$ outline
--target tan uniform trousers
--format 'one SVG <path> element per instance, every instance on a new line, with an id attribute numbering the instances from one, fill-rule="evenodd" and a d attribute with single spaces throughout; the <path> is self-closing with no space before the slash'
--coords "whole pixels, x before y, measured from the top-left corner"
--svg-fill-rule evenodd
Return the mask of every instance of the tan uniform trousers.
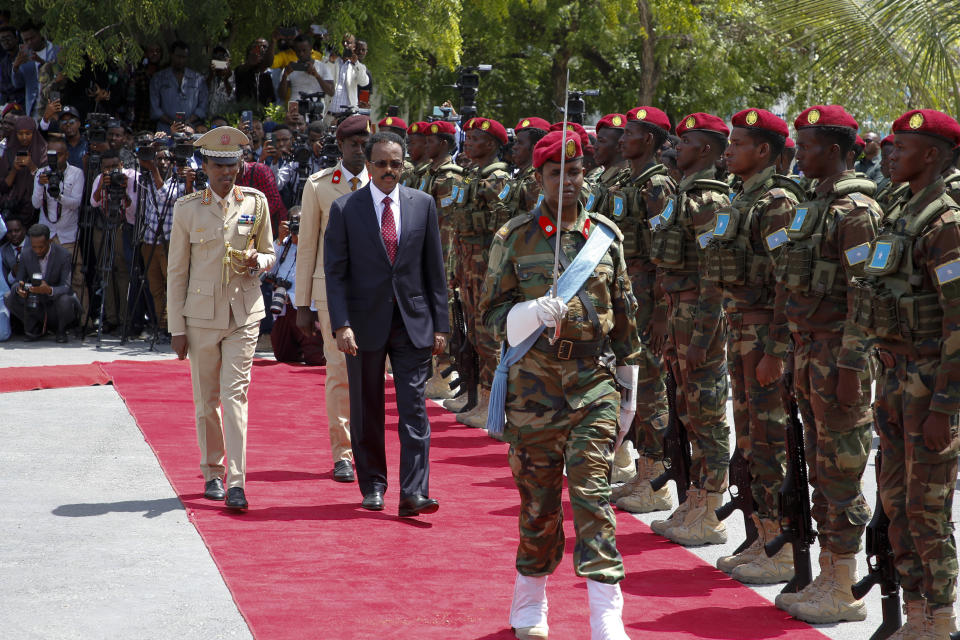
<path id="1" fill-rule="evenodd" d="M 350 437 L 350 404 L 345 355 L 338 350 L 336 340 L 333 336 L 329 312 L 321 309 L 317 314 L 323 337 L 323 349 L 326 362 L 325 397 L 332 457 L 334 463 L 340 460 L 353 461 L 353 456 Z"/>
<path id="2" fill-rule="evenodd" d="M 244 487 L 245 479 L 248 402 L 247 394 L 251 377 L 251 369 L 259 332 L 259 321 L 237 327 L 232 316 L 227 330 L 194 327 L 187 325 L 186 332 L 196 415 L 197 434 L 201 455 L 201 468 L 205 481 L 224 476 L 224 453 L 227 461 L 226 487 Z"/>

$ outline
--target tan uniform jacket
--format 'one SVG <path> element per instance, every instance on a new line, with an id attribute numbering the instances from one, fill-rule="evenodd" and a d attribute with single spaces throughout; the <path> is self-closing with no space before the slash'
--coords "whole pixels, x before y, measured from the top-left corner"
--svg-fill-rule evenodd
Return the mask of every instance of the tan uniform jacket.
<path id="1" fill-rule="evenodd" d="M 341 171 L 342 165 L 325 169 L 310 176 L 304 188 L 301 209 L 301 218 L 296 267 L 296 282 L 305 284 L 296 287 L 294 304 L 298 307 L 309 307 L 312 303 L 318 311 L 327 311 L 323 249 L 324 235 L 329 217 L 330 204 L 339 197 L 351 191 L 351 185 Z M 366 185 L 368 179 L 365 173 L 357 187 L 358 189 Z"/>
<path id="2" fill-rule="evenodd" d="M 238 327 L 261 319 L 266 315 L 258 275 L 251 275 L 249 269 L 240 274 L 228 267 L 225 283 L 223 261 L 226 241 L 235 249 L 245 249 L 250 238 L 238 222 L 242 214 L 255 215 L 257 198 L 264 209 L 263 222 L 254 230 L 260 270 L 269 269 L 275 260 L 273 239 L 266 196 L 251 187 L 235 187 L 232 193 L 228 194 L 229 206 L 227 217 L 208 189 L 179 198 L 174 207 L 168 262 L 167 286 L 169 331 L 175 335 L 185 333 L 187 325 L 203 328 L 228 329 L 231 308 Z"/>

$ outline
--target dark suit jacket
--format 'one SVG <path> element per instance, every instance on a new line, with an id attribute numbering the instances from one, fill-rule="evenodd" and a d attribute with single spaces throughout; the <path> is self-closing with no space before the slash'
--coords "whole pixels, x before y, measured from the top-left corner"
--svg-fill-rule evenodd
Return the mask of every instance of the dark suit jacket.
<path id="1" fill-rule="evenodd" d="M 390 332 L 394 303 L 398 304 L 409 338 L 416 348 L 432 347 L 435 332 L 448 333 L 447 289 L 435 200 L 424 192 L 400 186 L 400 238 L 395 262 L 391 266 L 381 234 L 369 185 L 336 199 L 331 207 L 325 236 L 324 255 L 328 307 L 333 331 L 348 325 L 353 329 L 358 348 L 365 351 L 383 349 Z"/>
<path id="2" fill-rule="evenodd" d="M 14 246 L 8 242 L 0 245 L 0 261 L 2 261 L 2 272 L 7 281 L 8 285 L 12 285 L 11 281 L 16 282 L 17 280 L 15 272 L 15 268 L 17 263 Z M 25 240 L 21 252 L 31 251 L 29 243 Z"/>
<path id="3" fill-rule="evenodd" d="M 43 279 L 53 290 L 52 297 L 56 298 L 61 295 L 71 293 L 72 271 L 72 254 L 58 244 L 51 242 L 49 250 L 49 257 L 45 273 L 41 269 L 40 260 L 31 248 L 28 242 L 22 252 L 19 270 L 16 279 L 29 283 L 33 273 L 43 273 Z"/>

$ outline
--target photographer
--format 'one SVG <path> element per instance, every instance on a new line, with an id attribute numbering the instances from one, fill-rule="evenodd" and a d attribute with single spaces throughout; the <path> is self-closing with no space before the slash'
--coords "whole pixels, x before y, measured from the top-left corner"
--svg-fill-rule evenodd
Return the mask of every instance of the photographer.
<path id="1" fill-rule="evenodd" d="M 264 39 L 260 38 L 248 45 L 245 63 L 237 68 L 235 72 L 236 86 L 236 96 L 239 101 L 254 101 L 259 108 L 276 102 L 276 93 L 271 74 L 269 68 L 273 55 L 270 51 L 270 44 Z"/>
<path id="2" fill-rule="evenodd" d="M 205 118 L 207 114 L 208 98 L 207 86 L 202 76 L 186 66 L 189 54 L 189 47 L 185 42 L 177 41 L 170 46 L 170 66 L 156 73 L 150 80 L 151 115 L 157 122 L 157 129 L 168 133 L 178 114 L 183 114 L 184 123 L 190 125 Z"/>
<path id="3" fill-rule="evenodd" d="M 114 119 L 110 119 L 107 124 L 106 132 L 109 148 L 117 152 L 121 161 L 125 166 L 132 167 L 136 166 L 136 158 L 128 143 L 127 131 L 124 125 L 121 121 Z"/>
<path id="4" fill-rule="evenodd" d="M 365 66 L 360 60 L 356 47 L 356 41 L 353 35 L 345 34 L 343 41 L 343 52 L 339 62 L 336 89 L 330 105 L 330 114 L 336 113 L 344 109 L 358 106 L 358 87 L 369 83 L 370 79 Z"/>
<path id="5" fill-rule="evenodd" d="M 333 78 L 329 76 L 326 67 L 318 60 L 313 60 L 313 50 L 311 42 L 306 36 L 300 35 L 294 39 L 294 49 L 297 56 L 297 60 L 288 64 L 284 69 L 278 92 L 280 96 L 292 101 L 299 99 L 301 94 L 315 93 L 321 90 L 329 95 L 334 92 Z"/>
<path id="6" fill-rule="evenodd" d="M 299 211 L 291 214 L 289 221 L 282 222 L 275 250 L 278 259 L 273 268 L 263 276 L 264 283 L 271 285 L 270 295 L 267 301 L 274 320 L 270 338 L 275 357 L 280 362 L 304 363 L 313 366 L 322 366 L 326 362 L 323 353 L 323 338 L 318 325 L 316 335 L 305 335 L 296 327 L 296 309 L 292 305 L 294 294 L 297 249 L 300 220 Z"/>
<path id="7" fill-rule="evenodd" d="M 218 46 L 213 49 L 207 78 L 208 96 L 209 94 L 208 112 L 212 115 L 226 113 L 229 106 L 235 102 L 237 98 L 235 75 L 230 66 L 230 54 L 224 46 Z"/>
<path id="8" fill-rule="evenodd" d="M 310 122 L 307 129 L 308 139 L 308 143 L 311 153 L 309 161 L 309 168 L 308 175 L 311 175 L 322 170 L 325 166 L 324 161 L 324 145 L 326 137 L 325 132 L 326 128 L 322 121 Z"/>
<path id="9" fill-rule="evenodd" d="M 278 191 L 284 204 L 288 209 L 296 203 L 297 195 L 298 170 L 299 165 L 292 156 L 292 150 L 294 139 L 293 133 L 288 125 L 279 125 L 272 131 L 272 140 L 265 144 L 262 161 L 274 174 Z"/>
<path id="10" fill-rule="evenodd" d="M 37 130 L 36 122 L 31 118 L 22 115 L 15 120 L 15 135 L 8 143 L 0 162 L 0 205 L 29 226 L 36 218 L 36 212 L 31 202 L 34 176 L 39 168 L 46 165 L 46 143 Z"/>
<path id="11" fill-rule="evenodd" d="M 11 314 L 22 321 L 28 341 L 38 340 L 44 336 L 49 327 L 55 329 L 57 343 L 64 343 L 68 341 L 66 330 L 78 319 L 81 303 L 71 288 L 71 254 L 61 246 L 50 242 L 50 228 L 42 224 L 35 224 L 28 230 L 31 251 L 25 251 L 18 269 L 16 286 L 5 295 L 5 303 Z"/>
<path id="12" fill-rule="evenodd" d="M 84 175 L 82 171 L 68 162 L 68 152 L 66 143 L 61 136 L 51 136 L 48 145 L 48 167 L 39 170 L 36 175 L 32 198 L 33 207 L 40 209 L 40 222 L 48 227 L 52 239 L 73 255 L 78 233 L 79 216 L 84 184 Z M 82 258 L 76 262 L 72 278 L 72 289 L 81 297 L 83 293 Z"/>
<path id="13" fill-rule="evenodd" d="M 101 284 L 105 314 L 103 332 L 109 333 L 122 324 L 127 304 L 127 292 L 129 283 L 128 260 L 127 256 L 132 257 L 133 231 L 136 220 L 137 195 L 136 190 L 137 177 L 133 169 L 124 169 L 116 150 L 108 149 L 101 156 L 101 174 L 94 179 L 90 200 L 92 206 L 100 208 L 100 212 L 95 221 L 94 241 L 100 265 L 100 278 L 107 278 L 108 282 Z"/>

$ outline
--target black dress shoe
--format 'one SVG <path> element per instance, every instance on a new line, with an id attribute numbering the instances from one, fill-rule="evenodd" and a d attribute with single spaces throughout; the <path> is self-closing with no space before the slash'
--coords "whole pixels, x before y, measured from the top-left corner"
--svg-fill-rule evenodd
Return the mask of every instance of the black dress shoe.
<path id="1" fill-rule="evenodd" d="M 374 491 L 364 496 L 361 507 L 367 510 L 376 511 L 381 511 L 384 509 L 383 494 L 381 491 Z"/>
<path id="2" fill-rule="evenodd" d="M 439 505 L 437 499 L 431 499 L 421 495 L 413 495 L 401 499 L 399 505 L 399 509 L 398 513 L 399 517 L 409 517 L 424 514 L 432 514 L 439 510 Z"/>
<path id="3" fill-rule="evenodd" d="M 227 497 L 225 502 L 225 506 L 230 509 L 245 511 L 248 507 L 248 503 L 245 497 L 244 489 L 240 487 L 231 487 L 228 491 Z"/>
<path id="4" fill-rule="evenodd" d="M 67 343 L 68 339 L 67 335 L 64 331 L 63 333 L 58 333 L 56 336 L 56 343 L 61 343 L 59 344 Z"/>
<path id="5" fill-rule="evenodd" d="M 213 478 L 205 483 L 204 498 L 211 500 L 218 500 L 216 501 L 224 500 L 226 494 L 224 490 L 223 482 L 221 478 Z"/>
<path id="6" fill-rule="evenodd" d="M 355 479 L 354 471 L 349 460 L 338 460 L 335 464 L 333 471 L 333 479 L 338 482 L 347 483 L 353 483 Z"/>

